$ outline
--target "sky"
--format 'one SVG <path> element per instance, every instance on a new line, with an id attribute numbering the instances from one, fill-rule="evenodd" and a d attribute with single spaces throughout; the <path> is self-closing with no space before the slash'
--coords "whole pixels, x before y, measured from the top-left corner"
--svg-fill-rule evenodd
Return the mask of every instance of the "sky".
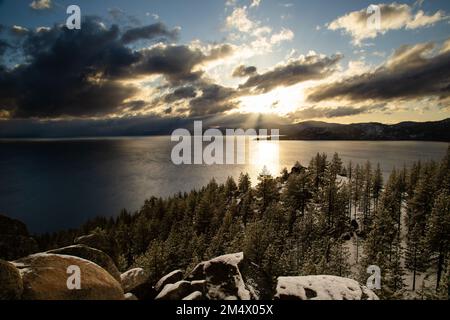
<path id="1" fill-rule="evenodd" d="M 156 133 L 200 119 L 212 125 L 231 123 L 248 127 L 257 119 L 265 118 L 275 122 L 290 123 L 312 120 L 340 123 L 372 122 L 393 123 L 404 121 L 434 121 L 450 117 L 450 2 L 446 0 L 423 0 L 376 3 L 357 0 L 328 1 L 220 0 L 163 1 L 157 0 L 102 1 L 98 0 L 0 0 L 0 136 L 44 135 L 59 132 L 103 134 L 111 132 L 122 133 L 142 131 Z M 66 26 L 67 6 L 77 4 L 81 11 L 81 30 L 69 30 Z"/>

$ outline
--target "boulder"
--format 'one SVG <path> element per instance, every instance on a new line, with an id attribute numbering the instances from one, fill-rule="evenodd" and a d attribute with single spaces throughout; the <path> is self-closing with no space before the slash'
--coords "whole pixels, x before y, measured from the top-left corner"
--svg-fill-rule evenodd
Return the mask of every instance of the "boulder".
<path id="1" fill-rule="evenodd" d="M 138 299 L 134 294 L 130 293 L 126 293 L 124 296 L 124 300 L 133 301 L 139 300 Z"/>
<path id="2" fill-rule="evenodd" d="M 154 287 L 155 291 L 159 293 L 165 286 L 166 285 L 171 283 L 175 283 L 183 279 L 184 273 L 182 270 L 176 270 L 171 272 L 163 277 L 156 283 Z"/>
<path id="3" fill-rule="evenodd" d="M 121 275 L 118 269 L 111 258 L 105 253 L 97 249 L 92 248 L 84 245 L 74 245 L 66 247 L 47 251 L 47 253 L 75 256 L 81 258 L 91 261 L 95 263 L 110 273 L 117 281 L 121 282 Z"/>
<path id="4" fill-rule="evenodd" d="M 315 276 L 280 277 L 277 280 L 275 299 L 286 300 L 378 300 L 377 295 L 366 287 L 361 285 L 356 281 L 351 279 L 327 275 L 319 275 Z"/>
<path id="5" fill-rule="evenodd" d="M 191 285 L 193 290 L 196 291 L 200 291 L 202 293 L 206 293 L 206 280 L 193 280 L 195 281 L 191 281 Z"/>
<path id="6" fill-rule="evenodd" d="M 120 276 L 122 287 L 126 292 L 131 291 L 139 286 L 147 282 L 148 277 L 147 273 L 141 268 L 135 268 L 130 270 L 129 270 L 122 274 Z"/>
<path id="7" fill-rule="evenodd" d="M 44 253 L 38 253 L 12 262 L 20 271 L 23 281 L 23 289 L 22 299 L 27 300 L 124 300 L 124 294 L 120 284 L 104 269 L 92 262 L 78 257 L 73 256 Z M 80 269 L 81 289 L 68 289 L 68 280 L 75 275 L 68 272 L 68 268 L 72 266 L 76 266 Z"/>
<path id="8" fill-rule="evenodd" d="M 251 300 L 251 294 L 246 285 L 238 267 L 244 263 L 244 256 L 242 252 L 240 253 L 231 254 L 220 256 L 208 261 L 202 262 L 195 267 L 188 277 L 189 280 L 206 280 L 206 298 L 213 300 L 237 299 L 244 300 Z"/>
<path id="9" fill-rule="evenodd" d="M 12 264 L 6 261 L 0 260 L 0 300 L 16 300 L 20 299 L 23 291 L 23 282 L 19 270 Z"/>
<path id="10" fill-rule="evenodd" d="M 183 280 L 177 282 L 173 284 L 167 284 L 156 297 L 155 300 L 180 300 L 185 297 L 192 293 L 192 287 L 190 282 L 188 281 L 183 281 Z"/>
<path id="11" fill-rule="evenodd" d="M 202 292 L 198 291 L 195 291 L 184 298 L 181 300 L 201 300 L 203 299 L 203 295 Z"/>
<path id="12" fill-rule="evenodd" d="M 117 242 L 115 239 L 111 238 L 106 235 L 99 233 L 92 233 L 92 234 L 81 236 L 74 240 L 74 244 L 80 244 L 85 245 L 89 247 L 97 249 L 104 252 L 110 256 L 117 265 L 118 259 L 118 255 L 119 251 Z"/>
<path id="13" fill-rule="evenodd" d="M 34 239 L 30 237 L 26 225 L 21 221 L 4 216 L 0 214 L 0 259 L 13 260 L 30 254 L 38 251 L 38 247 L 37 243 Z"/>

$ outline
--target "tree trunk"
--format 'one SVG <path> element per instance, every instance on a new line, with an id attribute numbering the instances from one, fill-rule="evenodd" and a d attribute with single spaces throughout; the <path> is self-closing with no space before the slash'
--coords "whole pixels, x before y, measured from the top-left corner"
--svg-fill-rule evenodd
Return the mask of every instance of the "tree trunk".
<path id="1" fill-rule="evenodd" d="M 440 250 L 439 254 L 438 263 L 437 273 L 436 288 L 436 292 L 439 288 L 439 286 L 443 269 L 444 256 L 442 252 L 442 250 Z"/>

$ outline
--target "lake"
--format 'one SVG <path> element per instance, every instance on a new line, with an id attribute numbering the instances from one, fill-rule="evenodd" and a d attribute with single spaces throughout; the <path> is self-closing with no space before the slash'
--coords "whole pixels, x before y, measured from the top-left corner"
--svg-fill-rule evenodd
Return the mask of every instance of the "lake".
<path id="1" fill-rule="evenodd" d="M 17 140 L 0 140 L 0 213 L 24 221 L 32 232 L 54 231 L 66 228 L 77 227 L 90 218 L 100 215 L 107 216 L 116 216 L 123 207 L 132 211 L 138 210 L 143 204 L 144 200 L 152 196 L 169 196 L 179 191 L 186 191 L 204 186 L 213 176 L 219 182 L 223 182 L 229 176 L 238 177 L 241 172 L 248 172 L 254 182 L 265 164 L 272 173 L 276 174 L 284 167 L 292 167 L 296 161 L 306 166 L 311 158 L 318 152 L 324 152 L 331 156 L 337 151 L 345 163 L 349 161 L 362 164 L 369 160 L 374 164 L 380 162 L 385 178 L 394 167 L 410 166 L 415 160 L 440 160 L 445 154 L 448 143 L 431 142 L 315 141 L 281 141 L 276 146 L 271 141 L 259 141 L 255 152 L 258 161 L 245 165 L 173 165 L 170 157 L 173 144 L 168 136 L 155 137 L 105 138 L 95 139 Z M 279 161 L 274 161 L 272 155 L 279 151 Z"/>

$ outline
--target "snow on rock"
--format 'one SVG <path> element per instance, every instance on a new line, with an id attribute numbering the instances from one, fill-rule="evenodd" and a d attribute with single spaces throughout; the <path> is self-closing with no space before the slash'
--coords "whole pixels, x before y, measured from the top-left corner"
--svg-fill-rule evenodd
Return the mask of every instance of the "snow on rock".
<path id="1" fill-rule="evenodd" d="M 65 247 L 47 251 L 47 253 L 51 253 L 56 254 L 73 256 L 85 259 L 93 262 L 97 264 L 107 271 L 118 281 L 120 281 L 120 273 L 111 257 L 110 258 L 107 254 L 100 250 L 83 245 L 73 245 L 71 246 Z"/>
<path id="2" fill-rule="evenodd" d="M 124 296 L 124 300 L 133 301 L 135 301 L 139 299 L 132 293 L 126 293 Z"/>
<path id="3" fill-rule="evenodd" d="M 168 284 L 164 286 L 164 287 L 154 300 L 180 300 L 190 294 L 192 291 L 191 283 L 188 281 L 179 281 L 173 284 Z"/>
<path id="4" fill-rule="evenodd" d="M 156 292 L 159 292 L 168 284 L 177 282 L 183 279 L 184 273 L 182 270 L 174 270 L 160 279 L 156 284 L 154 288 Z"/>
<path id="5" fill-rule="evenodd" d="M 137 287 L 143 284 L 147 281 L 148 276 L 144 269 L 140 268 L 135 268 L 125 272 L 120 275 L 121 284 L 124 291 L 131 291 Z"/>
<path id="6" fill-rule="evenodd" d="M 31 255 L 12 262 L 20 271 L 23 281 L 23 290 L 22 299 L 27 300 L 124 300 L 124 293 L 120 285 L 107 271 L 91 261 L 74 256 L 44 253 L 40 253 Z M 75 275 L 73 272 L 68 274 L 69 267 L 77 266 L 80 270 L 81 285 L 80 289 L 72 290 L 67 286 L 70 275 Z"/>
<path id="7" fill-rule="evenodd" d="M 324 275 L 318 275 L 316 276 L 280 277 L 277 280 L 275 299 L 288 300 L 286 299 L 311 300 L 378 300 L 377 295 L 366 287 L 361 285 L 356 281 L 351 279 L 334 276 Z"/>
<path id="8" fill-rule="evenodd" d="M 206 295 L 208 299 L 217 300 L 231 299 L 250 300 L 251 296 L 250 292 L 247 288 L 240 271 L 239 266 L 244 262 L 244 256 L 242 252 L 239 253 L 229 254 L 217 257 L 208 261 L 202 262 L 196 266 L 187 279 L 194 280 L 206 279 Z"/>

